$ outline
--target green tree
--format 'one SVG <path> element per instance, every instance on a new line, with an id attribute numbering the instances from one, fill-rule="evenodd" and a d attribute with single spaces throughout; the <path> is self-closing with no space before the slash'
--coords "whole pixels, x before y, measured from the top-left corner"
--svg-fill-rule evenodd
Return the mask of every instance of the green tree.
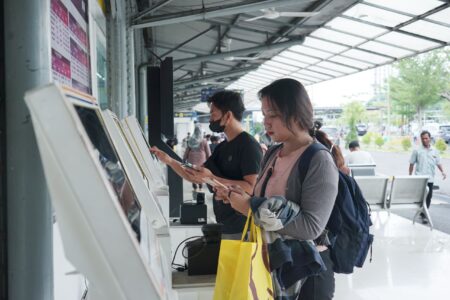
<path id="1" fill-rule="evenodd" d="M 404 59 L 395 64 L 394 67 L 398 74 L 389 78 L 390 96 L 392 100 L 392 108 L 398 113 L 408 118 L 412 117 L 413 112 L 418 116 L 420 124 L 422 125 L 423 115 L 423 111 L 428 107 L 441 101 L 440 94 L 445 91 L 448 84 L 450 74 L 449 69 L 450 50 L 437 50 L 421 55 Z"/>
<path id="2" fill-rule="evenodd" d="M 365 116 L 365 108 L 360 102 L 356 101 L 353 101 L 344 106 L 344 107 L 342 116 L 344 120 L 345 124 L 349 126 L 349 131 L 345 139 L 346 139 L 347 144 L 352 141 L 358 139 L 356 128 L 356 125 L 358 121 L 364 120 Z"/>

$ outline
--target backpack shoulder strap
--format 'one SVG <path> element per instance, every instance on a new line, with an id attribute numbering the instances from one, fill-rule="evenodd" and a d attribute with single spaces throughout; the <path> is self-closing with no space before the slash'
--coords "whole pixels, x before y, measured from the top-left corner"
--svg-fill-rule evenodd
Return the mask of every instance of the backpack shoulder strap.
<path id="1" fill-rule="evenodd" d="M 299 160 L 298 163 L 300 182 L 302 185 L 308 171 L 310 163 L 314 155 L 319 151 L 324 150 L 328 152 L 330 151 L 325 147 L 325 146 L 318 142 L 314 142 L 304 151 Z"/>
<path id="2" fill-rule="evenodd" d="M 272 156 L 276 151 L 278 148 L 279 150 L 282 145 L 283 144 L 277 144 L 279 145 L 274 145 L 270 147 L 269 148 L 266 152 L 261 163 L 261 168 L 259 169 L 263 170 L 266 166 L 266 165 Z"/>

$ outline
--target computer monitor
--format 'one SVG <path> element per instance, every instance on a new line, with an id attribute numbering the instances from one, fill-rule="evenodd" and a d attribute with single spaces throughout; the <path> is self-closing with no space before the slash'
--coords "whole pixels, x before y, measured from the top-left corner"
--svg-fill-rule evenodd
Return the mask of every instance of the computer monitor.
<path id="1" fill-rule="evenodd" d="M 51 84 L 25 93 L 25 100 L 29 108 L 43 165 L 51 200 L 55 210 L 66 257 L 89 281 L 89 298 L 96 299 L 170 299 L 172 293 L 167 272 L 168 266 L 160 255 L 160 248 L 151 242 L 155 237 L 151 217 L 147 216 L 118 155 L 104 127 L 104 123 L 98 107 L 92 97 L 55 84 Z M 144 247 L 141 243 L 145 236 L 147 243 Z"/>

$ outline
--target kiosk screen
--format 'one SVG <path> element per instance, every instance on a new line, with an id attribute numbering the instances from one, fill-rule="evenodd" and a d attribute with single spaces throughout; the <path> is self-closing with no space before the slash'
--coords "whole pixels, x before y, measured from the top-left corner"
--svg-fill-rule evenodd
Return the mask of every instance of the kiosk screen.
<path id="1" fill-rule="evenodd" d="M 97 111 L 93 109 L 76 105 L 74 106 L 86 131 L 92 143 L 98 152 L 98 158 L 101 165 L 106 172 L 110 183 L 125 214 L 139 242 L 140 240 L 140 217 L 141 207 L 139 203 L 123 168 L 105 130 Z"/>

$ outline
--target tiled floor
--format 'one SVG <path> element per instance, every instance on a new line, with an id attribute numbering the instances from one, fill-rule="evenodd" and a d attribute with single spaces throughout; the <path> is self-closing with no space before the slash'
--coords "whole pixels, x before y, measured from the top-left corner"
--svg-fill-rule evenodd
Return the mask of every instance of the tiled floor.
<path id="1" fill-rule="evenodd" d="M 375 241 L 373 247 L 373 260 L 371 264 L 367 259 L 365 266 L 361 269 L 357 269 L 355 273 L 351 275 L 336 274 L 336 287 L 335 300 L 389 300 L 394 299 L 417 300 L 440 299 L 450 299 L 450 281 L 449 277 L 450 259 L 450 235 L 435 230 L 431 231 L 428 227 L 419 224 L 413 225 L 411 221 L 393 214 L 389 215 L 384 212 L 374 212 L 373 216 Z"/>

